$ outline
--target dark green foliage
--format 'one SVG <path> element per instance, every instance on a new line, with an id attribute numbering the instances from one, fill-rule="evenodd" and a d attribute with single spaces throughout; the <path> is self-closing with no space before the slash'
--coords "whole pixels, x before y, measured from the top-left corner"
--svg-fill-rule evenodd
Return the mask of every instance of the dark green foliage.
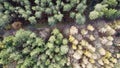
<path id="1" fill-rule="evenodd" d="M 0 28 L 6 27 L 4 26 L 9 23 L 10 23 L 11 19 L 10 15 L 8 14 L 10 13 L 1 13 L 0 11 Z"/>
<path id="2" fill-rule="evenodd" d="M 71 6 L 70 4 L 65 4 L 63 8 L 63 11 L 70 11 L 72 7 Z"/>
<path id="3" fill-rule="evenodd" d="M 5 42 L 6 47 L 12 46 L 13 45 L 13 41 L 14 37 L 12 36 L 8 36 L 10 37 L 5 37 L 3 41 L 4 44 Z"/>
<path id="4" fill-rule="evenodd" d="M 103 2 L 103 4 L 107 4 L 112 7 L 113 7 L 117 6 L 118 2 L 117 0 L 103 0 L 102 4 Z"/>
<path id="5" fill-rule="evenodd" d="M 9 23 L 15 18 L 22 18 L 27 21 L 28 21 L 32 24 L 38 23 L 37 22 L 37 21 L 42 19 L 42 17 L 43 19 L 45 15 L 46 16 L 49 18 L 45 21 L 48 21 L 49 25 L 53 25 L 58 22 L 61 22 L 65 14 L 63 13 L 66 12 L 69 14 L 71 12 L 72 12 L 76 14 L 78 13 L 82 14 L 83 17 L 84 15 L 83 13 L 86 7 L 86 0 L 80 0 L 82 1 L 76 0 L 70 0 L 67 2 L 63 0 L 59 0 L 55 1 L 51 0 L 37 0 L 31 1 L 33 0 L 29 1 L 31 0 L 13 0 L 9 1 L 5 0 L 6 1 L 1 1 L 0 4 L 0 18 L 1 16 L 0 20 L 1 24 L 0 22 L 0 27 L 4 27 L 6 23 L 7 24 Z M 83 19 L 84 17 L 78 21 L 78 18 L 76 18 L 72 16 L 72 18 L 77 20 L 77 23 L 81 24 L 82 23 L 78 23 L 82 20 L 84 24 L 85 20 L 84 22 Z M 70 14 L 69 17 L 71 17 Z M 1 15 L 2 14 L 4 15 Z"/>
<path id="6" fill-rule="evenodd" d="M 114 18 L 116 13 L 117 13 L 117 10 L 113 9 L 109 9 L 109 11 L 107 8 L 105 11 L 104 9 L 104 14 L 106 17 L 107 18 L 112 18 L 113 19 Z"/>
<path id="7" fill-rule="evenodd" d="M 0 63 L 4 64 L 8 64 L 14 62 L 18 63 L 16 64 L 16 68 L 50 68 L 48 67 L 53 68 L 68 68 L 70 67 L 66 65 L 67 61 L 68 45 L 67 47 L 68 42 L 67 39 L 64 39 L 63 36 L 58 29 L 54 29 L 51 33 L 51 35 L 49 39 L 45 44 L 45 41 L 41 39 L 43 38 L 41 38 L 36 36 L 36 34 L 30 31 L 26 31 L 22 29 L 20 29 L 20 30 L 16 32 L 16 34 L 11 36 L 5 37 L 3 41 L 2 41 L 5 46 L 0 52 Z"/>
<path id="8" fill-rule="evenodd" d="M 79 13 L 77 13 L 75 19 L 76 17 L 76 23 L 80 24 L 84 24 L 85 20 L 85 17 L 83 16 Z"/>
<path id="9" fill-rule="evenodd" d="M 33 66 L 30 66 L 36 63 L 36 61 L 35 57 L 37 57 L 43 49 L 42 48 L 44 44 L 43 40 L 41 38 L 37 38 L 36 35 L 37 34 L 31 33 L 33 32 L 22 30 L 22 29 L 18 31 L 17 31 L 15 35 L 13 36 L 9 36 L 4 38 L 3 42 L 5 45 L 5 46 L 1 52 L 0 53 L 0 59 L 1 63 L 5 64 L 16 61 L 17 63 L 17 67 L 20 68 L 29 68 Z M 24 60 L 24 62 L 20 61 L 23 60 Z"/>
<path id="10" fill-rule="evenodd" d="M 68 43 L 67 39 L 63 39 L 63 36 L 58 29 L 55 28 L 51 33 L 51 35 L 47 43 L 46 44 L 46 55 L 45 53 L 43 59 L 40 60 L 45 60 L 46 62 L 45 63 L 45 67 L 50 68 L 68 68 L 70 67 L 66 65 L 67 61 L 67 57 L 66 56 L 69 48 L 67 44 L 68 44 Z M 45 62 L 43 61 L 42 61 L 43 63 Z M 51 62 L 50 60 L 51 58 Z"/>
<path id="11" fill-rule="evenodd" d="M 119 18 L 120 16 L 120 10 L 118 9 L 117 11 L 116 7 L 119 7 L 119 1 L 117 0 L 103 0 L 102 2 L 95 5 L 94 10 L 90 12 L 89 17 L 92 21 L 93 20 L 99 18 L 104 17 L 108 19 L 112 19 Z"/>
<path id="12" fill-rule="evenodd" d="M 48 22 L 49 25 L 53 25 L 59 22 L 63 22 L 66 21 L 62 18 L 65 18 L 66 20 L 70 18 L 73 19 L 75 20 L 73 21 L 79 24 L 84 24 L 86 20 L 84 13 L 90 13 L 89 16 L 90 19 L 95 19 L 103 17 L 110 19 L 114 19 L 120 17 L 119 6 L 120 8 L 120 1 L 118 0 L 87 0 L 54 0 L 56 1 L 52 0 L 10 0 L 12 1 L 5 0 L 1 0 L 0 3 L 0 28 L 6 27 L 4 26 L 9 23 L 15 19 L 24 19 L 24 21 L 29 21 L 31 25 L 32 24 L 35 24 L 43 19 L 45 19 L 45 22 Z M 87 9 L 87 12 L 84 12 L 87 7 L 89 8 L 90 5 L 90 9 Z M 88 3 L 91 3 L 95 5 L 96 6 L 92 6 Z M 94 10 L 90 12 L 89 11 L 90 10 L 94 7 Z M 89 4 L 86 4 L 87 3 Z"/>

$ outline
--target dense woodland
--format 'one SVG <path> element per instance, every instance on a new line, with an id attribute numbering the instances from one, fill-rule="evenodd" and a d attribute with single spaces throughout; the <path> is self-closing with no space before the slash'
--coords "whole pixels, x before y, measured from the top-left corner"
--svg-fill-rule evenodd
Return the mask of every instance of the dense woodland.
<path id="1" fill-rule="evenodd" d="M 0 0 L 0 68 L 120 68 L 120 0 Z"/>

